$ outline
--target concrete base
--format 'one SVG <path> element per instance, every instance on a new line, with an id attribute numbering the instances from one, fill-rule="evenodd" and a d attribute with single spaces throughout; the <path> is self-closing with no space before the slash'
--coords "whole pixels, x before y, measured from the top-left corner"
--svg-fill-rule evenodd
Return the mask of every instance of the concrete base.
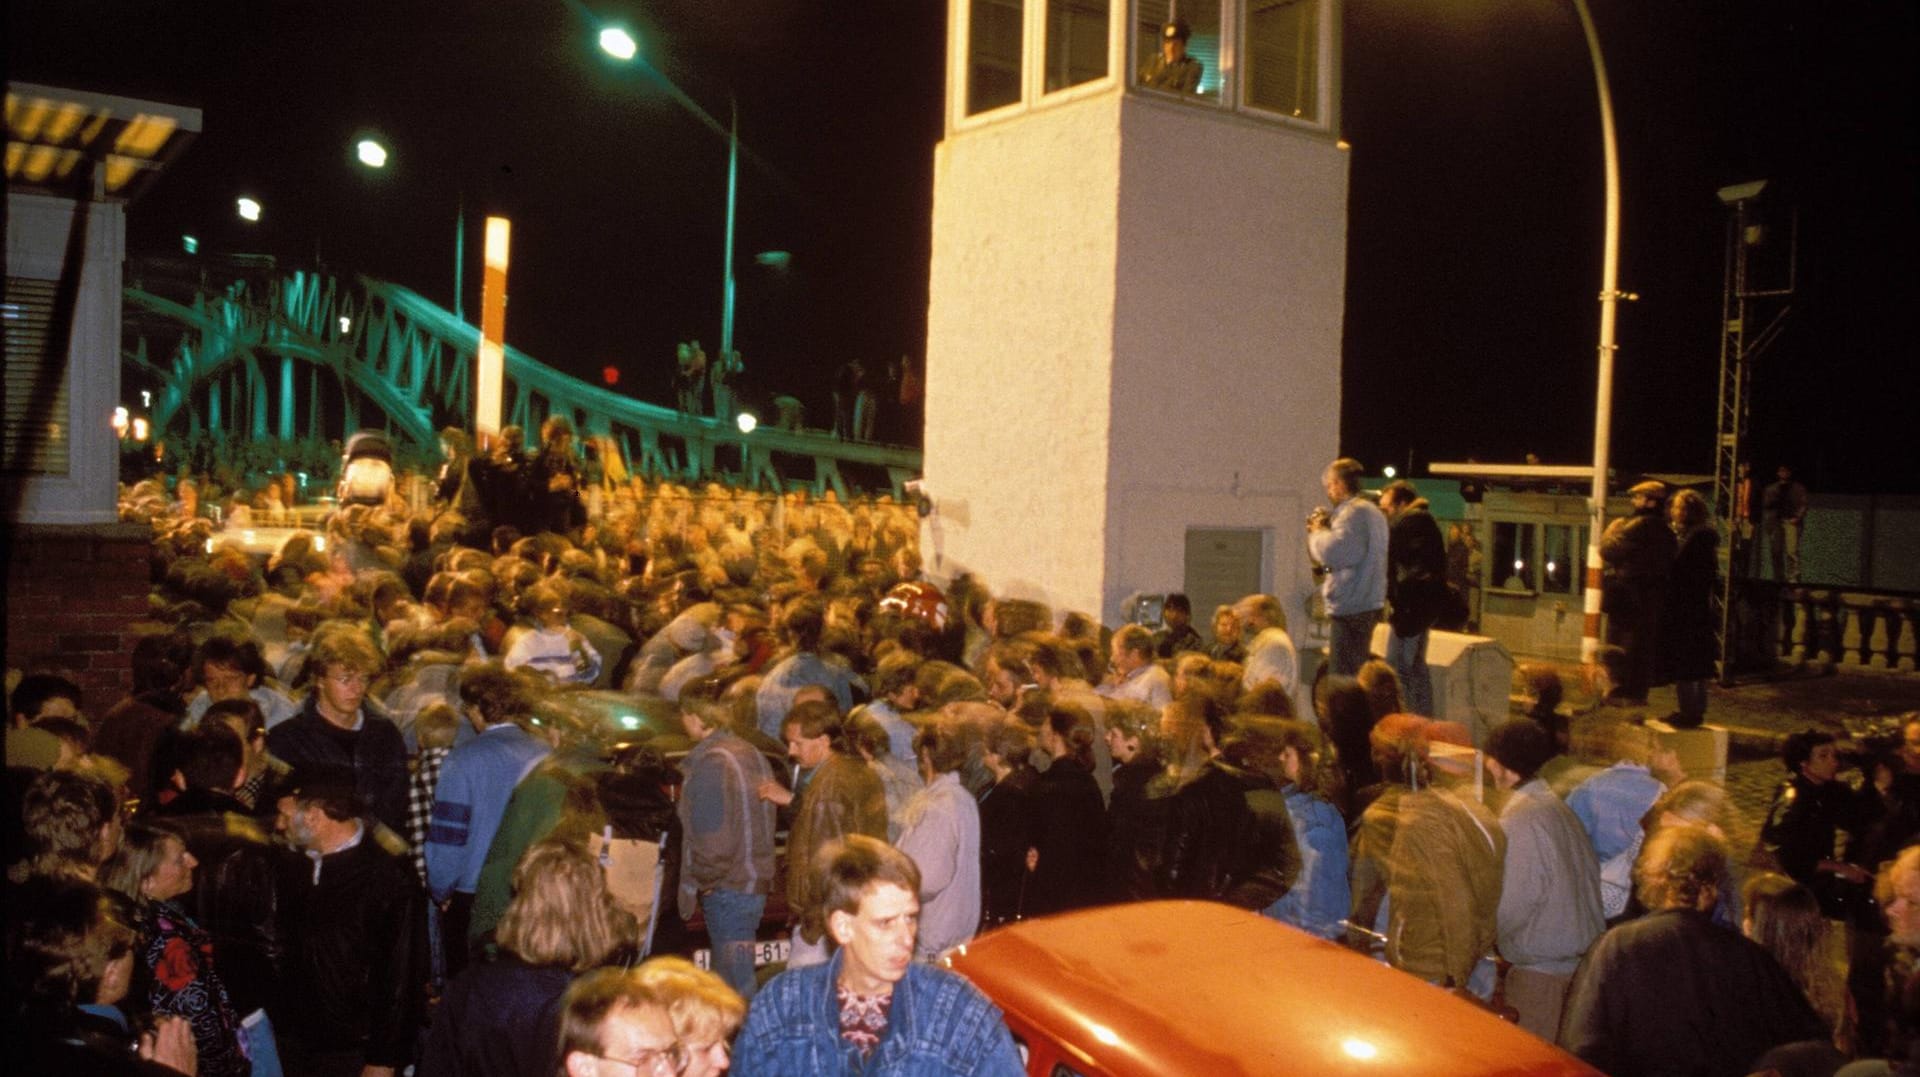
<path id="1" fill-rule="evenodd" d="M 1726 781 L 1729 731 L 1723 727 L 1706 725 L 1693 729 L 1676 729 L 1659 720 L 1648 720 L 1644 725 L 1659 735 L 1662 743 L 1675 751 L 1688 778 L 1705 780 L 1724 785 Z"/>

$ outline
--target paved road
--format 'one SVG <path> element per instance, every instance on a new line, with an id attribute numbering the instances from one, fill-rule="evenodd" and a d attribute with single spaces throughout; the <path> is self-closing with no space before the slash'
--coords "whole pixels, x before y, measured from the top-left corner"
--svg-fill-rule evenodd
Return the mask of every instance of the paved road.
<path id="1" fill-rule="evenodd" d="M 1798 676 L 1711 689 L 1707 721 L 1731 730 L 1727 785 L 1737 812 L 1734 832 L 1729 835 L 1736 857 L 1744 858 L 1754 845 L 1775 789 L 1786 774 L 1778 756 L 1778 743 L 1785 735 L 1807 728 L 1820 728 L 1845 737 L 1848 725 L 1920 710 L 1920 675 L 1848 670 L 1831 674 Z M 1678 709 L 1672 688 L 1653 689 L 1645 713 L 1660 717 Z M 1574 705 L 1584 708 L 1591 702 L 1573 686 L 1579 684 L 1578 666 L 1562 666 L 1561 671 Z M 1858 783 L 1858 772 L 1846 772 L 1842 777 Z"/>

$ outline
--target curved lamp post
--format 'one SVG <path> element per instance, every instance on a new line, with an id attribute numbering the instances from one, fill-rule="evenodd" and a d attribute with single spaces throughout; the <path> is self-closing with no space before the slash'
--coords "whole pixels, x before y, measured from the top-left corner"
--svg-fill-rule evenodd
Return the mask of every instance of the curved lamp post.
<path id="1" fill-rule="evenodd" d="M 1600 639 L 1602 571 L 1599 544 L 1606 521 L 1617 302 L 1623 295 L 1617 288 L 1619 249 L 1620 211 L 1619 164 L 1612 99 L 1602 51 L 1587 0 L 1572 0 L 1583 29 L 1591 58 L 1599 104 L 1604 156 L 1605 190 L 1605 214 L 1600 311 L 1593 471 L 1589 510 L 1589 536 L 1584 599 L 1584 625 L 1581 655 L 1584 664 L 1597 661 Z"/>

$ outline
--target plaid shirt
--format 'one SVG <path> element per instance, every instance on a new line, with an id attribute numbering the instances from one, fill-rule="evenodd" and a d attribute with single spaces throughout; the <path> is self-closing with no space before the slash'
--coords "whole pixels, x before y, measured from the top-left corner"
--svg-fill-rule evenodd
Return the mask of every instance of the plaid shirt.
<path id="1" fill-rule="evenodd" d="M 411 846 L 413 863 L 423 884 L 426 880 L 425 847 L 440 768 L 451 751 L 450 747 L 422 748 L 415 761 L 409 787 L 408 822 L 408 839 Z"/>

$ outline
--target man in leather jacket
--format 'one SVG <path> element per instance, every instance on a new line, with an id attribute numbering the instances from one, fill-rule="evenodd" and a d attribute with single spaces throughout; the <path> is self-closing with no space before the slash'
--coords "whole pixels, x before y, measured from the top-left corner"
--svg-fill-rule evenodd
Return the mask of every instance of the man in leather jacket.
<path id="1" fill-rule="evenodd" d="M 279 801 L 288 837 L 306 855 L 285 881 L 281 921 L 288 934 L 286 1004 L 273 1018 L 288 1072 L 360 1072 L 365 1077 L 390 1077 L 411 1062 L 415 1037 L 422 1022 L 426 981 L 425 896 L 406 851 L 383 846 L 394 837 L 365 818 L 362 801 L 342 775 L 324 774 L 314 779 L 296 778 L 294 791 Z"/>

